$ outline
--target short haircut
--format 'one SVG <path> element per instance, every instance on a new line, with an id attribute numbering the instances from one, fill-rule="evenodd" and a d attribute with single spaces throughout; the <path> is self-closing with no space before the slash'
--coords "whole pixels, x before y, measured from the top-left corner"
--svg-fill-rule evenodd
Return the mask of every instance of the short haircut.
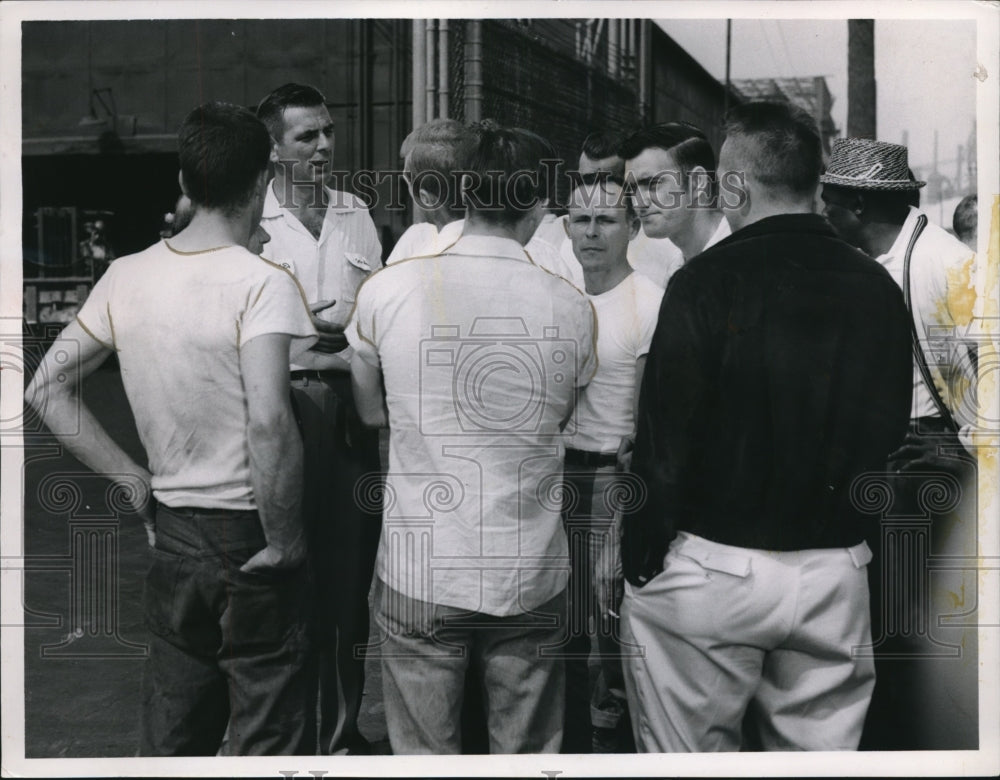
<path id="1" fill-rule="evenodd" d="M 716 158 L 711 145 L 703 131 L 691 124 L 684 122 L 669 122 L 642 128 L 635 132 L 624 140 L 619 147 L 618 154 L 625 160 L 632 160 L 648 148 L 658 148 L 671 153 L 685 175 L 695 167 L 700 166 L 710 173 L 714 172 L 716 167 Z"/>
<path id="2" fill-rule="evenodd" d="M 619 148 L 619 155 L 624 160 L 632 160 L 648 149 L 657 148 L 669 152 L 676 162 L 685 181 L 687 180 L 692 170 L 697 167 L 703 168 L 708 175 L 708 180 L 704 182 L 705 190 L 711 204 L 715 206 L 717 188 L 715 184 L 716 157 L 711 145 L 703 131 L 688 122 L 670 122 L 653 125 L 639 129 L 623 141 Z"/>
<path id="3" fill-rule="evenodd" d="M 592 160 L 600 160 L 615 156 L 618 156 L 618 141 L 614 136 L 608 133 L 600 132 L 592 132 L 584 139 L 581 151 L 583 155 Z"/>
<path id="4" fill-rule="evenodd" d="M 211 102 L 195 108 L 184 120 L 178 133 L 180 166 L 189 198 L 196 206 L 233 212 L 247 203 L 252 194 L 258 177 L 267 167 L 271 144 L 267 129 L 250 111 L 242 107 L 222 102 Z"/>
<path id="5" fill-rule="evenodd" d="M 489 223 L 514 224 L 522 218 L 525 212 L 550 195 L 556 155 L 550 143 L 536 133 L 520 128 L 498 128 L 480 125 L 474 128 L 460 155 L 464 172 L 470 176 L 463 186 L 462 191 L 467 209 Z"/>
<path id="6" fill-rule="evenodd" d="M 270 92 L 258 105 L 256 111 L 257 117 L 266 125 L 271 137 L 280 141 L 284 132 L 283 117 L 284 110 L 290 107 L 309 107 L 325 105 L 325 98 L 319 90 L 312 86 L 293 83 L 287 83 Z"/>
<path id="7" fill-rule="evenodd" d="M 805 110 L 786 102 L 772 101 L 755 101 L 734 107 L 727 113 L 725 122 L 726 140 L 740 144 L 741 158 L 747 174 L 766 188 L 799 196 L 814 192 L 823 168 L 823 153 L 822 142 L 816 122 Z"/>
<path id="8" fill-rule="evenodd" d="M 460 166 L 460 157 L 463 148 L 472 134 L 472 130 L 456 120 L 439 118 L 430 121 L 413 130 L 404 140 L 400 149 L 401 157 L 410 159 L 408 169 L 412 181 L 438 199 L 447 199 L 447 204 L 456 210 L 460 210 L 460 199 L 452 197 L 455 193 L 453 189 L 454 173 Z M 441 205 L 447 205 L 443 200 Z"/>
<path id="9" fill-rule="evenodd" d="M 576 175 L 570 174 L 570 196 L 576 190 L 582 187 L 588 187 L 599 186 L 606 191 L 606 185 L 610 183 L 618 186 L 621 191 L 617 202 L 607 202 L 607 206 L 624 206 L 629 220 L 636 218 L 634 202 L 626 187 L 624 178 L 614 173 L 602 170 L 590 173 Z M 568 203 L 572 203 L 572 197 Z"/>
<path id="10" fill-rule="evenodd" d="M 953 230 L 962 241 L 967 241 L 977 234 L 978 220 L 978 198 L 976 194 L 966 196 L 958 203 L 953 216 Z"/>

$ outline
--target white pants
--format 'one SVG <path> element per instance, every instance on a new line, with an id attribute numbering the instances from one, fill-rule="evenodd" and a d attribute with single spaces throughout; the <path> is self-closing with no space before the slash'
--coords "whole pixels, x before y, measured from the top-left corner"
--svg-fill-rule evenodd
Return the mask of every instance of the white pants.
<path id="1" fill-rule="evenodd" d="M 874 685 L 874 667 L 871 658 L 853 657 L 851 650 L 871 643 L 869 600 L 866 567 L 872 556 L 865 542 L 851 548 L 772 552 L 721 545 L 681 531 L 670 547 L 663 571 L 639 590 L 627 585 L 622 610 L 623 641 L 643 646 L 646 655 L 624 658 L 626 687 L 636 743 L 640 752 L 696 752 L 740 750 L 742 721 L 749 703 L 755 702 L 764 749 L 856 750 Z"/>

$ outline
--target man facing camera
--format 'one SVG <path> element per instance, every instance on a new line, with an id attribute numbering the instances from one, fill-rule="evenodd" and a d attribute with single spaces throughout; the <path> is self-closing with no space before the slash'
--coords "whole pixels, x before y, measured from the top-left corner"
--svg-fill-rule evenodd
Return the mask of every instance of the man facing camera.
<path id="1" fill-rule="evenodd" d="M 811 212 L 822 166 L 822 146 L 814 121 L 789 104 L 761 102 L 739 106 L 730 113 L 719 165 L 720 176 L 742 179 L 742 196 L 727 213 L 734 234 L 688 261 L 673 277 L 663 299 L 644 374 L 632 468 L 648 489 L 646 504 L 624 516 L 622 550 L 626 587 L 622 610 L 623 640 L 645 647 L 645 657 L 626 658 L 626 681 L 637 747 L 647 752 L 739 750 L 743 715 L 753 706 L 764 749 L 841 750 L 857 749 L 874 682 L 872 658 L 852 652 L 871 644 L 867 566 L 876 523 L 855 502 L 855 479 L 878 471 L 906 433 L 912 387 L 909 330 L 902 296 L 889 274 L 869 257 L 840 240 L 823 217 Z"/>
<path id="2" fill-rule="evenodd" d="M 562 428 L 572 413 L 576 392 L 593 374 L 594 317 L 591 305 L 573 284 L 533 263 L 524 248 L 542 219 L 547 192 L 542 160 L 552 157 L 551 146 L 532 132 L 516 129 L 481 129 L 464 144 L 459 159 L 468 173 L 463 182 L 466 215 L 462 233 L 454 245 L 435 255 L 402 260 L 375 274 L 362 288 L 347 334 L 356 351 L 351 368 L 364 421 L 390 427 L 389 469 L 377 572 L 381 591 L 377 615 L 385 634 L 381 644 L 384 696 L 389 737 L 394 754 L 460 752 L 461 712 L 467 665 L 474 664 L 486 703 L 490 753 L 559 752 L 563 729 L 564 668 L 558 645 L 564 633 L 567 549 L 558 500 L 562 476 Z"/>
<path id="3" fill-rule="evenodd" d="M 246 250 L 261 215 L 270 145 L 266 128 L 248 111 L 228 104 L 210 103 L 189 113 L 179 133 L 180 182 L 193 207 L 188 226 L 139 254 L 116 259 L 46 356 L 27 393 L 51 430 L 85 466 L 131 484 L 154 547 L 143 598 L 150 649 L 143 676 L 140 755 L 216 755 L 229 722 L 228 753 L 236 755 L 296 754 L 305 731 L 304 531 L 301 514 L 303 451 L 290 403 L 287 370 L 291 343 L 300 351 L 317 337 L 301 290 L 290 273 Z M 80 398 L 80 383 L 114 351 L 120 363 L 123 382 L 149 464 L 148 471 L 132 461 L 106 433 Z M 60 357 L 78 351 L 78 360 L 63 364 Z M 79 433 L 66 432 L 79 418 Z"/>
<path id="4" fill-rule="evenodd" d="M 369 629 L 368 602 L 379 532 L 378 514 L 356 500 L 355 488 L 359 481 L 380 468 L 377 436 L 359 424 L 349 378 L 350 354 L 343 331 L 361 282 L 381 264 L 381 248 L 374 223 L 365 204 L 355 196 L 329 187 L 334 148 L 334 125 L 321 93 L 307 85 L 285 84 L 263 98 L 256 111 L 271 133 L 274 176 L 267 188 L 262 225 L 272 239 L 264 246 L 264 256 L 290 269 L 305 290 L 321 340 L 289 366 L 291 383 L 304 440 L 306 463 L 303 511 L 309 536 L 309 554 L 313 591 L 313 655 L 309 666 L 319 700 L 318 747 L 321 754 L 368 753 L 370 748 L 356 726 L 364 687 L 363 647 L 367 644 Z M 303 752 L 312 753 L 315 745 L 305 744 Z M 310 706 L 310 720 L 317 710 Z"/>

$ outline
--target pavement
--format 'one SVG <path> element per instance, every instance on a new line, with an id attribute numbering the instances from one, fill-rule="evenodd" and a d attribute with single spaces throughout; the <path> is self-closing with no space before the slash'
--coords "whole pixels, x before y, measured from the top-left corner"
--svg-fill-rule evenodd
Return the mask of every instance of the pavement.
<path id="1" fill-rule="evenodd" d="M 25 567 L 25 755 L 29 758 L 84 757 L 128 757 L 137 754 L 141 674 L 148 636 L 142 621 L 142 586 L 150 560 L 144 529 L 136 517 L 119 509 L 120 497 L 108 492 L 109 482 L 89 471 L 64 450 L 51 435 L 43 432 L 28 437 L 25 443 L 24 495 Z M 137 462 L 146 462 L 116 365 L 111 361 L 88 378 L 83 389 L 84 400 L 106 430 Z M 381 677 L 378 659 L 368 658 L 365 691 L 359 726 L 377 754 L 389 754 L 381 692 Z"/>

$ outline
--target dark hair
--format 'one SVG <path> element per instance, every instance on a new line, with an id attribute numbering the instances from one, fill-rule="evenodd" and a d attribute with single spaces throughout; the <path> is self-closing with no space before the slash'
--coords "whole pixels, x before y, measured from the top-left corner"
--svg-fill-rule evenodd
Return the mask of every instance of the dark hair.
<path id="1" fill-rule="evenodd" d="M 816 122 L 805 110 L 786 102 L 772 101 L 755 101 L 734 107 L 728 112 L 725 121 L 726 139 L 740 144 L 742 162 L 747 174 L 767 188 L 802 195 L 815 191 L 823 166 L 822 143 Z"/>
<path id="2" fill-rule="evenodd" d="M 601 132 L 592 132 L 584 139 L 581 151 L 583 155 L 592 160 L 600 160 L 618 155 L 618 142 L 616 138 L 610 134 Z"/>
<path id="3" fill-rule="evenodd" d="M 977 195 L 973 194 L 964 197 L 958 204 L 953 215 L 953 229 L 960 240 L 965 241 L 969 240 L 977 233 L 978 221 L 978 200 Z"/>
<path id="4" fill-rule="evenodd" d="M 266 125 L 271 137 L 280 141 L 284 131 L 283 122 L 283 113 L 286 108 L 293 107 L 309 107 L 325 105 L 325 98 L 319 90 L 311 86 L 292 83 L 287 83 L 275 89 L 259 102 L 256 111 L 257 117 Z"/>
<path id="5" fill-rule="evenodd" d="M 271 144 L 266 127 L 247 109 L 227 103 L 211 102 L 195 108 L 185 119 L 178 133 L 180 166 L 189 198 L 196 206 L 231 211 L 241 208 L 251 197 L 258 177 L 267 167 Z"/>
<path id="6" fill-rule="evenodd" d="M 460 157 L 463 148 L 472 134 L 472 130 L 456 120 L 439 118 L 429 121 L 412 131 L 404 140 L 400 150 L 401 156 L 409 159 L 409 172 L 412 182 L 438 199 L 441 206 L 448 205 L 457 217 L 461 217 L 461 204 L 453 189 L 454 173 L 460 166 Z"/>
<path id="7" fill-rule="evenodd" d="M 628 191 L 623 177 L 611 172 L 602 170 L 590 173 L 580 174 L 576 172 L 570 172 L 570 194 L 581 187 L 599 186 L 606 191 L 606 185 L 610 183 L 618 186 L 621 191 L 617 200 L 613 203 L 609 202 L 604 205 L 613 206 L 624 205 L 627 216 L 630 220 L 636 217 L 633 199 Z"/>
<path id="8" fill-rule="evenodd" d="M 539 135 L 522 128 L 493 128 L 480 126 L 473 129 L 460 154 L 463 170 L 469 177 L 462 187 L 462 192 L 467 209 L 486 221 L 501 224 L 512 224 L 518 222 L 527 210 L 536 205 L 540 199 L 548 198 L 551 190 L 550 179 L 555 170 L 542 161 L 556 161 L 556 155 L 550 143 Z"/>
<path id="9" fill-rule="evenodd" d="M 716 204 L 716 190 L 715 181 L 716 159 L 712 147 L 705 134 L 696 126 L 686 122 L 668 122 L 641 128 L 623 141 L 619 148 L 619 155 L 624 161 L 633 159 L 649 148 L 657 148 L 669 152 L 679 167 L 685 181 L 695 167 L 702 167 L 708 175 L 708 180 L 704 183 L 706 192 L 712 205 Z"/>
<path id="10" fill-rule="evenodd" d="M 619 146 L 618 153 L 623 160 L 632 160 L 648 148 L 657 148 L 670 152 L 681 168 L 685 175 L 695 167 L 700 166 L 710 173 L 714 172 L 716 165 L 715 155 L 705 134 L 697 126 L 684 122 L 669 122 L 641 128 L 625 139 Z"/>

